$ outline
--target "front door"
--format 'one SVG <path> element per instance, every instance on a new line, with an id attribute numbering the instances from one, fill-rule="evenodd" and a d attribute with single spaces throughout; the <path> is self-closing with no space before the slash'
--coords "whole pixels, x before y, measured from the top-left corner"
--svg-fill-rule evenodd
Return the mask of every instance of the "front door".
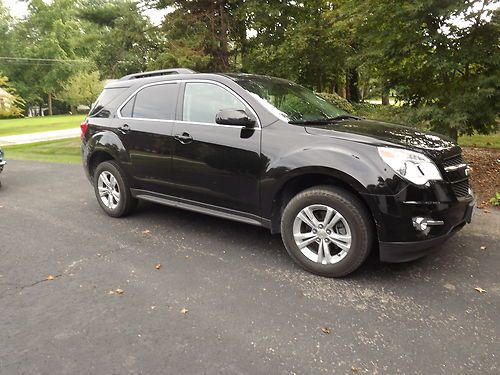
<path id="1" fill-rule="evenodd" d="M 129 153 L 131 173 L 136 179 L 137 187 L 143 189 L 166 194 L 171 193 L 172 181 L 172 167 L 171 163 L 173 143 L 172 135 L 179 87 L 179 83 L 160 83 L 142 87 L 119 111 L 119 124 L 118 131 Z"/>
<path id="2" fill-rule="evenodd" d="M 256 215 L 259 215 L 259 180 L 262 168 L 260 154 L 261 129 L 258 125 L 253 129 L 237 126 L 216 124 L 215 119 L 218 112 L 223 109 L 241 109 L 250 114 L 250 108 L 228 88 L 217 83 L 208 82 L 185 82 L 182 105 L 178 110 L 178 120 L 175 124 L 173 132 L 174 138 L 172 169 L 176 185 L 176 195 L 185 199 Z"/>

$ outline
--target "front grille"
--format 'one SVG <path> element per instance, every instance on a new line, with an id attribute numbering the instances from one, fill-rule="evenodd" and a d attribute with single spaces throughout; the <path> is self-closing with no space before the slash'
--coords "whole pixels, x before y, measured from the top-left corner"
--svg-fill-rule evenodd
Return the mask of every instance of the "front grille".
<path id="1" fill-rule="evenodd" d="M 465 197 L 469 195 L 469 182 L 468 180 L 469 179 L 454 183 L 452 186 L 454 192 L 457 198 L 458 197 Z"/>
<path id="2" fill-rule="evenodd" d="M 461 164 L 465 163 L 461 154 L 458 155 L 454 156 L 443 161 L 442 164 L 443 168 L 444 168 Z"/>
<path id="3" fill-rule="evenodd" d="M 461 198 L 469 196 L 470 188 L 468 176 L 467 171 L 467 166 L 464 165 L 465 163 L 461 154 L 459 154 L 448 158 L 441 162 L 440 168 L 446 181 L 450 182 L 452 189 L 454 193 L 457 198 Z M 459 168 L 446 171 L 446 167 L 452 167 L 455 166 L 459 166 Z"/>

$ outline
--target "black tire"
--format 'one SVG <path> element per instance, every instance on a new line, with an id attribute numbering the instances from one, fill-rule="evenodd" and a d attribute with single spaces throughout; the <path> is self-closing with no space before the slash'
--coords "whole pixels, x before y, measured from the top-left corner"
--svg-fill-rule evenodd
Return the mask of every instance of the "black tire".
<path id="1" fill-rule="evenodd" d="M 137 199 L 133 198 L 130 191 L 130 188 L 126 180 L 124 172 L 121 169 L 117 162 L 113 161 L 106 161 L 99 164 L 94 171 L 93 180 L 94 189 L 97 200 L 102 209 L 111 217 L 122 217 L 127 215 L 135 209 L 137 205 Z M 114 200 L 112 204 L 117 203 L 115 207 L 108 207 L 101 198 L 99 191 L 99 178 L 104 171 L 112 175 L 116 180 L 119 190 L 119 201 Z"/>
<path id="2" fill-rule="evenodd" d="M 291 199 L 283 210 L 281 222 L 281 234 L 286 250 L 295 262 L 306 270 L 315 274 L 328 277 L 340 277 L 345 276 L 353 272 L 365 261 L 371 250 L 373 242 L 373 224 L 371 216 L 367 210 L 357 197 L 345 190 L 334 186 L 318 186 L 304 190 Z M 350 229 L 351 235 L 351 243 L 346 255 L 336 263 L 323 264 L 312 260 L 301 251 L 295 241 L 293 230 L 294 221 L 298 214 L 305 208 L 312 205 L 324 205 L 332 208 L 343 216 Z M 335 245 L 334 249 L 340 251 Z"/>

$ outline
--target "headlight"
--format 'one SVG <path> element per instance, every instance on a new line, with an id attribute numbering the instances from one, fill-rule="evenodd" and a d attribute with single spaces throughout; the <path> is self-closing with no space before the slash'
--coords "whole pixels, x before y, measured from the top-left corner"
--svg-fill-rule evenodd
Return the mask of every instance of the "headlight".
<path id="1" fill-rule="evenodd" d="M 424 185 L 432 180 L 442 180 L 441 174 L 435 164 L 426 156 L 420 153 L 402 149 L 386 147 L 379 147 L 378 152 L 383 161 L 390 167 L 400 176 L 409 181 L 417 185 Z"/>

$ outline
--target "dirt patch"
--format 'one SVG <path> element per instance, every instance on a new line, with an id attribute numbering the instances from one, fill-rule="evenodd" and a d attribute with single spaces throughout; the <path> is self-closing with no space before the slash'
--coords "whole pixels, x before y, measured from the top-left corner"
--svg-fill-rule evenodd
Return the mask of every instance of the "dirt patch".
<path id="1" fill-rule="evenodd" d="M 489 199 L 494 197 L 495 193 L 500 191 L 500 149 L 496 149 L 469 147 L 463 147 L 463 151 L 464 159 L 469 163 L 472 168 L 471 181 L 472 179 L 472 186 L 477 197 L 478 202 L 478 206 L 482 206 L 486 205 Z"/>

